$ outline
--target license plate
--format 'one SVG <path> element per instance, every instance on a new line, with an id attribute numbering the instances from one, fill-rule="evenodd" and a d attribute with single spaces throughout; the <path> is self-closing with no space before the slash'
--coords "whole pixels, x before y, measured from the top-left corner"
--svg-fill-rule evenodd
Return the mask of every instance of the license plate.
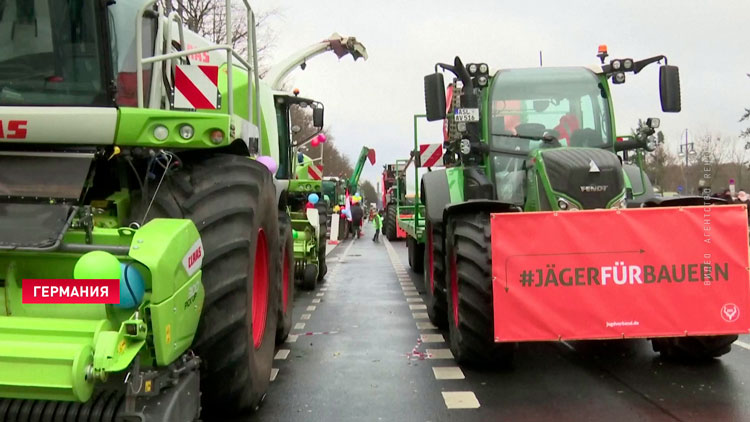
<path id="1" fill-rule="evenodd" d="M 455 109 L 454 117 L 455 122 L 475 122 L 479 121 L 479 108 L 461 108 L 456 110 Z"/>

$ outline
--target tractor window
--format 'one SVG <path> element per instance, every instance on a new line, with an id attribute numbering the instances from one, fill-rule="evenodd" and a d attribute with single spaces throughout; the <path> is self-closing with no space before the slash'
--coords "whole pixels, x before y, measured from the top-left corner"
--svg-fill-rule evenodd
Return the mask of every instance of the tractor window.
<path id="1" fill-rule="evenodd" d="M 104 65 L 109 58 L 103 58 L 101 52 L 106 50 L 101 44 L 101 24 L 99 3 L 91 0 L 18 0 L 0 2 L 0 105 L 38 105 L 103 106 L 110 105 Z"/>
<path id="2" fill-rule="evenodd" d="M 117 104 L 121 106 L 137 107 L 137 86 L 136 63 L 137 58 L 136 39 L 136 17 L 143 2 L 139 1 L 130 2 L 118 2 L 108 7 L 110 22 L 110 34 L 115 76 L 117 83 Z M 155 53 L 155 43 L 157 27 L 156 16 L 148 13 L 141 18 L 142 32 L 142 54 L 144 58 L 152 57 Z M 153 64 L 143 64 L 143 81 L 144 105 L 147 106 L 150 93 L 151 75 Z"/>
<path id="3" fill-rule="evenodd" d="M 559 142 L 560 146 L 611 148 L 611 137 L 608 132 L 609 109 L 606 99 L 602 97 L 597 76 L 586 68 L 531 68 L 499 71 L 494 78 L 491 93 L 491 146 L 496 150 L 524 156 L 543 145 L 542 137 L 547 133 L 552 134 Z"/>

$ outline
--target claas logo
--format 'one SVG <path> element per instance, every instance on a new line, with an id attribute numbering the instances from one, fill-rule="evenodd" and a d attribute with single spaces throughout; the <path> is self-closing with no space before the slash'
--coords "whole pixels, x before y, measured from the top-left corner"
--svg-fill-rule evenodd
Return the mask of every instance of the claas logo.
<path id="1" fill-rule="evenodd" d="M 27 120 L 0 120 L 0 139 L 26 139 L 27 135 Z"/>

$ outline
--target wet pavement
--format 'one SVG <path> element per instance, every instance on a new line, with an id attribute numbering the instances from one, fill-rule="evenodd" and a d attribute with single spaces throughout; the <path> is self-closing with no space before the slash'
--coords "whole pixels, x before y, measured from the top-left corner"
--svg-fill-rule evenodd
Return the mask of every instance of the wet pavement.
<path id="1" fill-rule="evenodd" d="M 434 329 L 425 315 L 423 297 L 415 288 L 423 279 L 408 268 L 405 241 L 372 243 L 370 227 L 361 239 L 342 243 L 328 256 L 329 272 L 325 282 L 312 292 L 297 291 L 294 312 L 296 325 L 289 340 L 278 349 L 273 381 L 263 405 L 249 421 L 608 421 L 750 421 L 750 340 L 743 337 L 730 354 L 705 365 L 684 365 L 661 361 L 646 340 L 607 342 L 521 343 L 512 369 L 481 371 L 458 367 L 448 351 L 447 333 Z"/>

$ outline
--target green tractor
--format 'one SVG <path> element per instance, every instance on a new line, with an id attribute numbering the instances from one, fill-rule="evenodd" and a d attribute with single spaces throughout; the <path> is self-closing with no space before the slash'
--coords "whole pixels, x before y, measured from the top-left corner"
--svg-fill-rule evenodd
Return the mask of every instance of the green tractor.
<path id="1" fill-rule="evenodd" d="M 273 86 L 259 79 L 253 13 L 246 1 L 249 32 L 246 57 L 231 48 L 232 12 L 225 19 L 227 42 L 218 46 L 185 29 L 178 13 L 163 10 L 154 0 L 111 2 L 88 0 L 54 1 L 5 2 L 0 25 L 2 32 L 0 112 L 0 375 L 0 420 L 184 421 L 207 417 L 218 420 L 256 409 L 266 395 L 275 345 L 286 337 L 291 326 L 295 233 L 287 208 L 287 183 L 272 173 L 283 156 L 289 156 L 289 145 L 279 141 L 285 121 L 278 117 Z M 104 292 L 101 282 L 114 283 L 113 296 L 83 300 L 80 293 Z M 59 292 L 42 304 L 35 301 L 36 287 Z M 341 38 L 326 41 L 357 46 Z M 284 65 L 274 76 L 284 77 Z"/>
<path id="2" fill-rule="evenodd" d="M 428 316 L 435 325 L 448 329 L 451 349 L 458 362 L 482 366 L 511 362 L 517 344 L 497 341 L 495 324 L 502 312 L 493 308 L 493 273 L 492 250 L 496 242 L 525 242 L 521 239 L 500 239 L 490 229 L 490 217 L 503 218 L 503 213 L 548 211 L 557 212 L 590 209 L 619 210 L 643 192 L 645 183 L 635 184 L 634 176 L 645 177 L 637 165 L 625 172 L 616 152 L 648 148 L 659 119 L 649 119 L 632 138 L 616 141 L 613 106 L 609 83 L 622 84 L 627 74 L 636 74 L 649 64 L 667 60 L 663 55 L 642 60 L 616 59 L 604 65 L 605 51 L 599 53 L 603 64 L 589 67 L 502 69 L 491 75 L 488 64 L 474 62 L 465 66 L 457 56 L 453 64 L 436 63 L 436 72 L 424 77 L 426 120 L 444 122 L 444 168 L 428 172 L 422 176 L 419 190 L 425 209 L 426 242 L 423 265 Z M 654 349 L 667 356 L 715 357 L 728 352 L 736 335 L 651 338 Z M 679 68 L 665 64 L 660 67 L 659 80 L 662 111 L 680 112 Z M 702 205 L 703 198 L 684 198 L 660 203 L 652 199 L 643 201 L 649 206 L 677 206 Z M 447 87 L 438 68 L 451 72 L 455 77 Z"/>
<path id="3" fill-rule="evenodd" d="M 296 96 L 283 98 L 277 95 L 277 107 L 309 107 L 313 107 L 313 126 L 318 130 L 306 140 L 290 143 L 288 162 L 292 164 L 291 174 L 295 176 L 289 182 L 287 195 L 288 207 L 294 233 L 295 276 L 301 280 L 301 287 L 306 290 L 313 290 L 318 282 L 322 282 L 327 272 L 327 267 L 325 255 L 327 242 L 328 206 L 322 199 L 323 195 L 321 186 L 322 170 L 311 158 L 303 154 L 298 149 L 317 137 L 323 126 L 323 109 L 322 104 Z M 305 208 L 309 198 L 318 198 L 312 213 Z M 299 127 L 292 124 L 292 134 L 291 139 Z"/>

